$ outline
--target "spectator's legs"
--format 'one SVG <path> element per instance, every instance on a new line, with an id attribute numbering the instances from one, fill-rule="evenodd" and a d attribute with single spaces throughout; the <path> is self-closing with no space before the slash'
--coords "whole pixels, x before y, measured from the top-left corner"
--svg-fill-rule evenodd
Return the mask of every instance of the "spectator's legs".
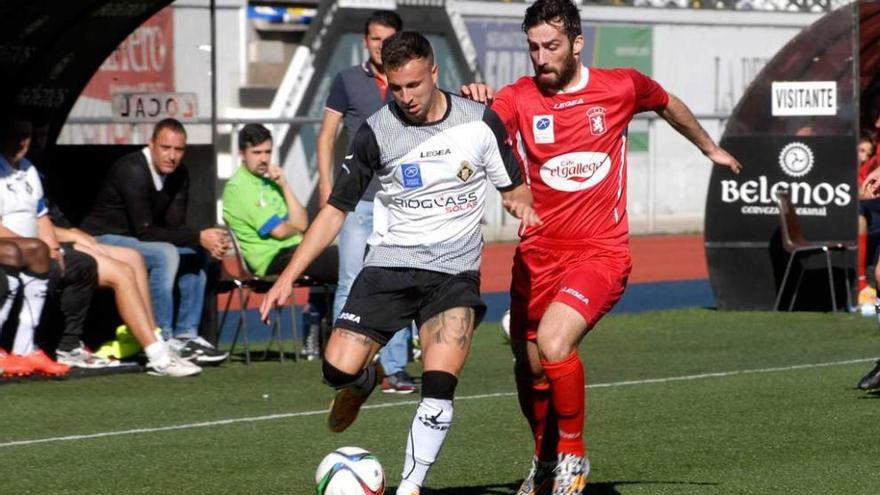
<path id="1" fill-rule="evenodd" d="M 335 321 L 341 311 L 347 299 L 352 283 L 363 267 L 363 262 L 367 240 L 373 229 L 373 203 L 365 201 L 360 201 L 353 212 L 347 215 L 339 235 L 338 249 L 339 255 L 339 269 L 338 284 L 334 300 L 333 316 Z"/>
<path id="2" fill-rule="evenodd" d="M 80 347 L 86 320 L 94 291 L 97 286 L 97 263 L 91 256 L 69 248 L 64 254 L 65 270 L 61 274 L 60 267 L 53 260 L 53 279 L 57 270 L 58 282 L 61 288 L 60 303 L 60 308 L 65 321 L 62 336 L 57 349 L 63 351 L 69 351 Z"/>
<path id="3" fill-rule="evenodd" d="M 6 239 L 0 238 L 0 264 L 18 270 L 24 267 L 24 263 L 21 251 L 15 243 L 11 242 L 6 242 Z"/>
<path id="4" fill-rule="evenodd" d="M 207 279 L 206 269 L 211 260 L 205 250 L 185 247 L 177 247 L 180 258 L 180 266 L 178 271 L 177 284 L 180 299 L 174 329 L 174 337 L 181 340 L 191 339 L 198 336 L 198 330 L 201 320 Z"/>
<path id="5" fill-rule="evenodd" d="M 139 252 L 143 257 L 149 273 L 149 290 L 152 301 L 156 324 L 162 331 L 164 340 L 171 338 L 174 318 L 173 292 L 175 279 L 180 262 L 180 258 L 176 247 L 169 243 L 159 242 L 142 242 L 132 237 L 113 235 L 98 236 L 98 240 L 103 244 L 133 248 Z"/>
<path id="6" fill-rule="evenodd" d="M 20 284 L 18 277 L 19 272 L 23 266 L 23 261 L 21 252 L 17 246 L 13 243 L 7 243 L 0 239 L 0 264 L 3 268 L 4 276 L 7 284 L 5 294 L 0 294 L 0 327 L 4 324 L 8 318 L 17 295 Z"/>
<path id="7" fill-rule="evenodd" d="M 144 258 L 139 252 L 133 249 L 107 245 L 101 247 L 114 259 L 121 262 L 131 269 L 133 274 L 138 296 L 140 297 L 143 306 L 147 313 L 147 317 L 150 323 L 152 329 L 157 328 L 153 311 L 152 300 L 150 293 L 149 277 Z"/>
<path id="8" fill-rule="evenodd" d="M 386 375 L 393 375 L 404 370 L 409 357 L 409 344 L 412 338 L 412 334 L 411 327 L 407 327 L 396 332 L 386 345 L 380 352 L 380 362 Z"/>
<path id="9" fill-rule="evenodd" d="M 113 289 L 117 307 L 121 317 L 143 349 L 148 359 L 147 365 L 148 373 L 163 376 L 190 376 L 201 372 L 201 368 L 182 359 L 170 350 L 168 344 L 156 336 L 154 331 L 157 327 L 150 307 L 149 284 L 144 259 L 136 250 L 117 246 L 103 245 L 104 254 L 99 254 L 89 248 L 79 246 L 78 248 L 94 257 L 97 263 L 99 285 Z"/>
<path id="10" fill-rule="evenodd" d="M 334 284 L 338 282 L 338 276 L 340 264 L 339 256 L 340 257 L 338 246 L 330 246 L 323 250 L 305 271 L 304 274 L 321 283 Z M 325 308 L 330 312 L 335 308 Z M 277 272 L 280 273 L 284 267 Z"/>
<path id="11" fill-rule="evenodd" d="M 39 322 L 45 301 L 48 283 L 49 261 L 49 250 L 47 245 L 38 239 L 24 238 L 12 238 L 7 240 L 16 244 L 21 252 L 25 269 L 21 272 L 19 277 L 24 299 L 19 315 L 19 321 L 13 344 L 13 353 L 24 356 L 33 353 L 35 349 L 33 341 L 35 328 Z"/>
<path id="12" fill-rule="evenodd" d="M 84 246 L 76 248 L 85 252 L 93 257 L 97 263 L 98 284 L 103 287 L 110 287 L 114 292 L 114 296 L 117 308 L 123 320 L 144 349 L 157 340 L 154 332 L 155 326 L 139 293 L 134 270 L 126 263 L 104 255 L 99 254 Z"/>

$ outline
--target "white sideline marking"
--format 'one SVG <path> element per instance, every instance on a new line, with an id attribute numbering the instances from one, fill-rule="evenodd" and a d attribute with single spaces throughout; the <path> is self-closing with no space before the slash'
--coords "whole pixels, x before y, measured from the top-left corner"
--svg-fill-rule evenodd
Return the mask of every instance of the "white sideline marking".
<path id="1" fill-rule="evenodd" d="M 319 410 L 276 414 L 252 417 L 235 418 L 150 428 L 143 428 L 97 433 L 14 441 L 0 443 L 0 448 L 38 444 L 91 439 L 143 433 L 150 433 L 217 426 L 319 415 L 326 414 L 326 409 Z M 875 357 L 841 361 L 756 369 L 697 374 L 672 377 L 591 384 L 585 388 L 605 388 L 664 383 L 725 377 L 740 375 L 777 372 L 864 363 L 879 360 Z M 497 392 L 499 393 L 484 394 L 456 397 L 457 401 L 515 396 L 515 392 Z M 362 406 L 363 410 L 387 408 L 418 404 L 418 400 L 411 400 Z"/>

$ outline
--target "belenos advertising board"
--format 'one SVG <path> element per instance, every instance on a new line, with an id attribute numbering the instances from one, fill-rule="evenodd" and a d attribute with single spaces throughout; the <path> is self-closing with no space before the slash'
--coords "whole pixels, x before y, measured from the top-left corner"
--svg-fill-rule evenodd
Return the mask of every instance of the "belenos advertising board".
<path id="1" fill-rule="evenodd" d="M 817 256 L 800 256 L 795 260 L 785 287 L 780 287 L 791 255 L 782 246 L 782 224 L 777 203 L 778 192 L 788 192 L 806 240 L 813 242 L 842 242 L 856 244 L 859 198 L 857 179 L 858 166 L 856 152 L 859 129 L 858 25 L 860 4 L 855 2 L 825 16 L 799 34 L 771 59 L 741 98 L 727 124 L 720 144 L 744 165 L 739 176 L 722 167 L 714 167 L 707 194 L 704 231 L 709 277 L 719 309 L 752 310 L 773 309 L 780 291 L 782 310 L 794 300 L 794 310 L 841 310 L 854 289 L 844 283 L 854 281 L 855 250 L 833 254 L 831 271 L 822 252 Z"/>

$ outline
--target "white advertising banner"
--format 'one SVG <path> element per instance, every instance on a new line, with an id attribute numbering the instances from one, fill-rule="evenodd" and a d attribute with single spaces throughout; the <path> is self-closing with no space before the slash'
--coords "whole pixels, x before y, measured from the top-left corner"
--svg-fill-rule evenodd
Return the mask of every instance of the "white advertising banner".
<path id="1" fill-rule="evenodd" d="M 809 81 L 805 82 L 785 81 L 777 81 L 772 83 L 772 116 L 832 116 L 837 114 L 837 85 L 835 81 Z"/>

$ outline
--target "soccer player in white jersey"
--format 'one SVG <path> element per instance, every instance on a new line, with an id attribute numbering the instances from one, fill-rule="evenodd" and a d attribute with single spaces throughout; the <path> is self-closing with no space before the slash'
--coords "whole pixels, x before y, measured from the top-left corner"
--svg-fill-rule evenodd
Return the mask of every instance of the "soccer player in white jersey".
<path id="1" fill-rule="evenodd" d="M 398 495 L 417 495 L 431 466 L 435 462 L 452 420 L 454 390 L 470 348 L 472 333 L 486 311 L 479 292 L 479 267 L 482 244 L 480 226 L 488 181 L 500 190 L 505 208 L 529 227 L 540 225 L 510 146 L 505 144 L 506 132 L 495 114 L 484 106 L 437 89 L 438 71 L 429 42 L 419 33 L 401 31 L 383 43 L 382 58 L 394 100 L 369 117 L 356 134 L 327 205 L 321 211 L 288 265 L 259 308 L 264 322 L 273 307 L 289 299 L 293 283 L 313 259 L 331 243 L 373 176 L 377 175 L 382 189 L 375 198 L 387 213 L 370 238 L 363 269 L 355 281 L 326 347 L 323 369 L 325 381 L 338 390 L 328 417 L 331 431 L 341 431 L 348 427 L 377 382 L 377 369 L 370 364 L 375 353 L 399 329 L 414 319 L 420 330 L 423 353 L 422 397 L 412 422 Z"/>

